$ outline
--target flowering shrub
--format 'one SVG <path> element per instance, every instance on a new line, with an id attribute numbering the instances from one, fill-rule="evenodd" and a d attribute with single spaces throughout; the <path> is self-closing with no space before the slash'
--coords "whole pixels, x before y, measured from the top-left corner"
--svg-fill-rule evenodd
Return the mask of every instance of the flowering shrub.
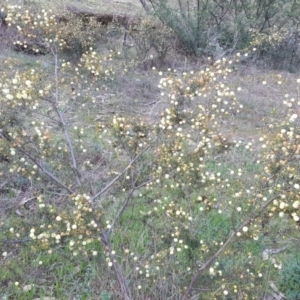
<path id="1" fill-rule="evenodd" d="M 92 17 L 87 20 L 69 11 L 57 11 L 50 9 L 43 9 L 39 10 L 36 8 L 25 9 L 21 6 L 6 4 L 3 9 L 8 14 L 5 19 L 9 27 L 15 28 L 17 32 L 16 39 L 14 42 L 14 48 L 18 50 L 33 54 L 45 54 L 55 48 L 65 53 L 70 57 L 75 56 L 79 56 L 90 48 L 95 46 L 96 41 L 105 31 L 103 26 L 96 19 L 96 17 Z"/>
<path id="2" fill-rule="evenodd" d="M 109 278 L 102 289 L 129 299 L 157 298 L 162 299 L 188 299 L 193 296 L 208 299 L 260 299 L 269 278 L 276 277 L 281 266 L 280 259 L 264 260 L 261 255 L 265 247 L 273 246 L 270 240 L 278 240 L 278 233 L 273 227 L 283 232 L 282 241 L 298 226 L 300 198 L 299 159 L 300 144 L 299 121 L 299 100 L 287 95 L 283 103 L 286 118 L 269 124 L 254 142 L 242 141 L 234 132 L 234 121 L 244 108 L 239 99 L 240 87 L 236 87 L 230 79 L 243 56 L 239 53 L 229 58 L 210 62 L 203 69 L 186 72 L 171 70 L 164 72 L 152 70 L 159 82 L 161 111 L 157 116 L 140 117 L 132 110 L 109 113 L 110 102 L 106 106 L 98 97 L 118 88 L 117 79 L 129 75 L 132 70 L 113 52 L 101 56 L 94 48 L 88 48 L 76 63 L 61 58 L 60 47 L 66 45 L 58 37 L 59 29 L 47 32 L 44 25 L 18 15 L 11 6 L 7 22 L 28 21 L 36 31 L 40 27 L 44 41 L 48 43 L 50 65 L 44 68 L 42 63 L 34 67 L 14 70 L 14 59 L 3 62 L 7 67 L 1 70 L 0 99 L 0 147 L 1 153 L 0 174 L 9 192 L 17 189 L 29 193 L 35 204 L 30 215 L 24 215 L 19 211 L 15 226 L 9 224 L 5 234 L 6 243 L 3 247 L 3 260 L 9 266 L 15 243 L 20 246 L 23 240 L 29 243 L 34 256 L 45 252 L 49 257 L 61 254 L 60 260 L 67 254 L 67 261 L 77 258 L 87 264 L 93 261 L 101 267 L 101 278 Z M 15 295 L 20 297 L 28 291 L 20 290 L 17 280 Z M 118 287 L 111 291 L 111 278 L 118 282 Z M 22 205 L 30 201 L 20 194 Z"/>

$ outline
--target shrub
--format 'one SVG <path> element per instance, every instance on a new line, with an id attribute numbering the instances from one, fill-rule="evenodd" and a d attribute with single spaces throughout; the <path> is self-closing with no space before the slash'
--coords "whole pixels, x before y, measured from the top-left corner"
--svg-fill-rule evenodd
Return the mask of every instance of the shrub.
<path id="1" fill-rule="evenodd" d="M 152 52 L 154 51 L 155 56 L 160 60 L 164 60 L 169 52 L 172 45 L 172 41 L 173 37 L 172 31 L 168 28 L 159 24 L 150 18 L 146 18 L 142 20 L 141 24 L 134 26 L 130 29 L 130 36 L 133 38 L 135 47 L 137 51 L 138 57 L 143 60 Z"/>
<path id="2" fill-rule="evenodd" d="M 25 52 L 31 54 L 47 54 L 54 46 L 70 58 L 71 57 L 78 59 L 83 53 L 91 48 L 95 48 L 97 39 L 106 32 L 106 27 L 99 22 L 96 17 L 85 18 L 84 16 L 78 15 L 70 11 L 57 12 L 54 10 L 47 10 L 32 6 L 25 8 L 21 6 L 13 5 L 7 5 L 3 7 L 7 15 L 6 20 L 9 26 L 14 28 L 18 31 L 14 43 L 15 50 Z"/>
<path id="3" fill-rule="evenodd" d="M 261 34 L 269 35 L 277 25 L 277 35 L 283 30 L 291 31 L 297 27 L 298 21 L 295 17 L 299 12 L 299 5 L 288 1 L 236 1 L 232 2 L 222 1 L 186 1 L 180 0 L 177 5 L 173 5 L 167 1 L 150 1 L 154 13 L 167 27 L 171 28 L 178 38 L 179 46 L 185 53 L 196 55 L 212 56 L 216 59 L 220 58 L 235 50 L 248 48 L 252 40 L 252 36 L 251 32 L 254 30 Z"/>
<path id="4" fill-rule="evenodd" d="M 204 299 L 236 297 L 258 299 L 263 295 L 269 276 L 276 276 L 278 266 L 262 259 L 258 254 L 274 238 L 278 238 L 278 231 L 269 233 L 266 229 L 275 223 L 282 225 L 282 230 L 293 231 L 299 222 L 300 193 L 299 168 L 300 136 L 298 100 L 288 95 L 284 101 L 285 118 L 271 123 L 254 143 L 233 138 L 234 126 L 229 125 L 243 109 L 236 92 L 241 89 L 231 84 L 229 79 L 241 60 L 240 52 L 230 59 L 211 61 L 203 69 L 182 73 L 175 70 L 153 71 L 155 77 L 159 77 L 160 100 L 163 110 L 156 116 L 138 116 L 136 111 L 100 114 L 113 104 L 98 101 L 99 96 L 119 87 L 113 86 L 115 77 L 129 76 L 130 70 L 113 51 L 102 56 L 91 48 L 73 63 L 60 58 L 60 39 L 48 40 L 50 65 L 37 65 L 15 71 L 14 59 L 7 60 L 1 73 L 0 94 L 1 153 L 0 174 L 7 189 L 14 191 L 13 179 L 26 179 L 27 183 L 20 187 L 29 194 L 36 205 L 29 214 L 21 214 L 23 218 L 7 222 L 7 230 L 2 229 L 4 241 L 3 260 L 9 265 L 11 261 L 10 254 L 25 241 L 30 243 L 29 263 L 38 255 L 73 262 L 74 257 L 84 264 L 95 263 L 101 267 L 102 298 L 119 295 L 128 300 L 134 298 L 186 299 L 199 296 Z M 20 276 L 11 297 L 21 297 L 27 292 L 18 288 L 19 281 L 24 279 Z M 30 201 L 19 193 L 21 200 L 17 206 Z M 111 288 L 112 279 L 118 282 L 118 288 Z M 79 281 L 84 282 L 78 270 Z"/>
<path id="5" fill-rule="evenodd" d="M 277 69 L 282 70 L 287 70 L 293 72 L 297 72 L 299 66 L 300 60 L 299 35 L 299 31 L 295 28 L 288 29 L 286 28 L 280 28 L 275 27 L 270 29 L 268 33 L 253 32 L 253 39 L 251 42 L 251 46 L 257 47 L 258 51 L 256 53 L 256 59 L 258 59 L 258 63 L 265 67 Z"/>

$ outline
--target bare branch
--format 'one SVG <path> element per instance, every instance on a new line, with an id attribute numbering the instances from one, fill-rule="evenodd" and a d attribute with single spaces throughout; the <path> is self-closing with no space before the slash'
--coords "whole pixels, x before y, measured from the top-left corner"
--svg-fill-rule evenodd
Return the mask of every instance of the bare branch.
<path id="1" fill-rule="evenodd" d="M 138 186 L 135 186 L 136 182 L 136 180 L 133 184 L 133 186 L 128 195 L 123 205 L 117 214 L 111 225 L 110 229 L 108 230 L 107 235 L 109 237 L 112 231 L 115 224 L 124 211 L 127 206 L 129 202 L 132 197 L 134 191 L 139 189 L 154 180 L 152 179 L 149 180 L 143 183 Z"/>
<path id="2" fill-rule="evenodd" d="M 34 240 L 31 238 L 25 238 L 23 239 L 7 240 L 2 239 L 1 241 L 0 239 L 0 243 L 5 244 L 17 244 L 31 242 Z"/>
<path id="3" fill-rule="evenodd" d="M 151 144 L 150 144 L 145 148 L 132 159 L 130 163 L 126 166 L 122 172 L 118 175 L 109 183 L 100 191 L 97 193 L 92 197 L 91 198 L 91 202 L 92 202 L 98 197 L 107 191 L 121 176 L 125 174 L 128 169 L 138 160 L 140 156 L 146 152 L 151 146 Z M 153 142 L 158 138 L 161 133 L 155 138 L 155 139 Z"/>
<path id="4" fill-rule="evenodd" d="M 112 251 L 111 246 L 108 235 L 103 229 L 101 239 L 103 243 L 107 249 L 114 272 L 119 284 L 122 291 L 122 296 L 123 296 L 125 300 L 132 300 L 131 294 L 127 284 L 126 279 L 122 273 L 121 274 L 120 268 L 117 262 L 115 257 L 112 255 Z"/>
<path id="5" fill-rule="evenodd" d="M 0 187 L 0 191 L 1 190 L 6 186 L 9 181 L 9 179 L 5 180 L 5 181 L 1 183 Z"/>
<path id="6" fill-rule="evenodd" d="M 51 50 L 55 60 L 55 102 L 51 101 L 50 102 L 52 105 L 59 118 L 63 132 L 64 132 L 65 138 L 70 151 L 72 164 L 73 168 L 72 168 L 76 179 L 77 185 L 80 186 L 82 185 L 80 178 L 80 176 L 77 165 L 77 161 L 74 152 L 73 146 L 71 141 L 66 123 L 64 119 L 64 115 L 59 110 L 57 106 L 57 105 L 59 101 L 59 92 L 58 71 L 58 61 L 57 52 L 52 49 Z"/>
<path id="7" fill-rule="evenodd" d="M 184 300 L 188 300 L 189 299 L 189 295 L 194 285 L 198 279 L 201 273 L 211 266 L 211 265 L 215 260 L 224 250 L 232 241 L 236 235 L 237 232 L 242 231 L 243 227 L 247 226 L 260 216 L 261 212 L 262 212 L 274 201 L 278 198 L 280 197 L 280 195 L 276 195 L 278 196 L 273 197 L 262 206 L 259 211 L 256 215 L 249 218 L 245 221 L 235 230 L 231 233 L 229 237 L 222 245 L 217 252 L 213 255 L 198 269 L 196 273 L 193 277 L 182 299 Z"/>
<path id="8" fill-rule="evenodd" d="M 139 0 L 147 14 L 149 14 L 151 11 L 147 4 L 145 0 Z"/>
<path id="9" fill-rule="evenodd" d="M 66 186 L 58 179 L 51 173 L 44 168 L 41 163 L 40 163 L 33 157 L 28 153 L 22 149 L 20 148 L 15 148 L 19 151 L 25 155 L 33 162 L 37 165 L 39 169 L 43 172 L 49 177 L 56 183 L 63 188 L 70 194 L 71 194 L 74 192 L 71 190 Z"/>

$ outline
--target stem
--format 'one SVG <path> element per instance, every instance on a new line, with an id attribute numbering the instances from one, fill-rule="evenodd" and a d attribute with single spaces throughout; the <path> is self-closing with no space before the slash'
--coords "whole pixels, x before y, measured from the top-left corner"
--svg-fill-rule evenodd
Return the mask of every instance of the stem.
<path id="1" fill-rule="evenodd" d="M 19 151 L 25 155 L 40 168 L 40 170 L 46 174 L 49 177 L 56 183 L 63 188 L 70 194 L 71 194 L 74 192 L 71 190 L 61 182 L 60 181 L 60 180 L 56 178 L 53 174 L 49 172 L 43 167 L 41 163 L 40 163 L 28 153 L 22 149 L 21 148 L 17 148 L 18 150 Z"/>
<path id="2" fill-rule="evenodd" d="M 107 233 L 108 239 L 112 231 L 115 224 L 126 208 L 129 202 L 132 197 L 134 191 L 139 189 L 147 184 L 153 180 L 151 179 L 147 181 L 143 183 L 136 187 L 135 185 L 136 181 L 134 182 L 133 187 L 130 191 L 126 199 L 123 204 L 123 205 L 117 214 L 111 225 L 111 226 Z"/>
<path id="3" fill-rule="evenodd" d="M 55 52 L 52 48 L 51 50 L 53 55 L 54 55 L 55 61 L 55 102 L 51 101 L 50 102 L 52 105 L 59 118 L 61 125 L 62 129 L 64 133 L 67 144 L 70 151 L 72 164 L 73 168 L 72 168 L 76 179 L 77 185 L 80 186 L 82 185 L 80 178 L 80 174 L 78 170 L 76 156 L 75 158 L 74 150 L 69 134 L 65 120 L 63 115 L 59 110 L 57 106 L 59 99 L 59 93 L 58 72 L 58 59 L 56 51 Z"/>
<path id="4" fill-rule="evenodd" d="M 124 175 L 127 170 L 131 168 L 131 167 L 138 159 L 138 158 L 150 148 L 151 144 L 149 144 L 149 145 L 134 157 L 129 164 L 125 167 L 123 171 L 118 175 L 109 183 L 100 191 L 97 193 L 92 197 L 91 198 L 91 202 L 92 202 L 98 197 L 107 191 L 122 175 Z M 153 142 L 158 138 L 161 133 L 155 138 L 155 139 Z"/>
<path id="5" fill-rule="evenodd" d="M 108 233 L 103 230 L 102 231 L 102 235 L 101 239 L 103 243 L 107 249 L 109 253 L 110 261 L 112 262 L 112 266 L 116 277 L 122 291 L 122 294 L 125 300 L 132 300 L 131 294 L 127 284 L 126 281 L 126 279 L 122 273 L 121 274 L 120 268 L 115 258 L 111 253 L 112 252 L 111 245 L 109 241 L 109 238 Z"/>
<path id="6" fill-rule="evenodd" d="M 198 269 L 196 273 L 193 277 L 188 287 L 183 296 L 182 300 L 187 300 L 189 299 L 189 295 L 194 285 L 198 279 L 201 273 L 205 271 L 224 250 L 227 246 L 233 240 L 236 235 L 237 232 L 241 231 L 243 227 L 248 226 L 255 219 L 260 216 L 261 212 L 263 212 L 273 201 L 277 199 L 281 195 L 276 195 L 278 196 L 273 197 L 262 206 L 259 211 L 256 215 L 247 219 L 246 221 L 230 234 L 229 238 L 223 243 L 222 247 L 220 247 L 218 251 L 213 255 Z"/>
<path id="7" fill-rule="evenodd" d="M 17 244 L 30 242 L 35 241 L 31 238 L 26 238 L 24 239 L 7 240 L 0 240 L 0 243 L 5 244 Z"/>
<path id="8" fill-rule="evenodd" d="M 142 5 L 147 14 L 149 14 L 150 13 L 150 9 L 146 3 L 146 1 L 144 0 L 140 0 L 140 2 Z"/>

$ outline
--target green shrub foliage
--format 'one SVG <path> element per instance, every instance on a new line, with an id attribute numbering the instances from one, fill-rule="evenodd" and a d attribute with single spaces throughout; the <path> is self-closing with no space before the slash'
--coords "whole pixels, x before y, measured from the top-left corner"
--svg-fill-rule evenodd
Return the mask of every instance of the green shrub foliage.
<path id="1" fill-rule="evenodd" d="M 298 28 L 299 20 L 297 16 L 300 8 L 298 3 L 294 1 L 277 0 L 273 1 L 218 1 L 180 0 L 175 4 L 170 1 L 150 1 L 155 15 L 157 15 L 164 24 L 173 30 L 178 39 L 179 47 L 186 53 L 197 55 L 212 56 L 216 58 L 220 58 L 235 50 L 248 48 L 253 41 L 266 36 L 265 43 L 259 43 L 262 47 L 258 53 L 261 57 L 267 54 L 268 60 L 267 64 L 271 64 L 278 68 L 287 68 L 299 63 L 299 49 Z M 280 39 L 280 43 L 274 43 L 274 39 Z M 284 57 L 286 65 L 280 63 Z"/>

